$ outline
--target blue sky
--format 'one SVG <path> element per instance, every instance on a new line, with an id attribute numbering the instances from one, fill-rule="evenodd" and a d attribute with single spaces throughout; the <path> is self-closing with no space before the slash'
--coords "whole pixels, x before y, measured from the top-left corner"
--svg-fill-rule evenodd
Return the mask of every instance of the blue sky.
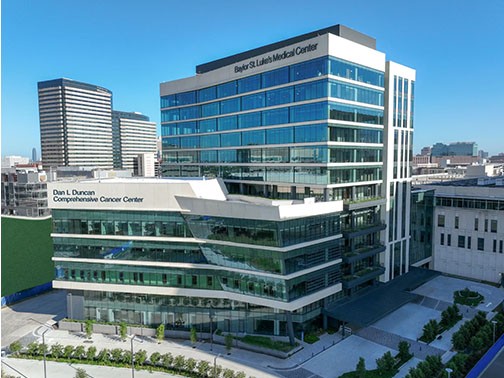
<path id="1" fill-rule="evenodd" d="M 34 146 L 40 155 L 37 92 L 37 81 L 65 77 L 106 87 L 113 92 L 113 108 L 118 110 L 143 112 L 160 125 L 159 83 L 193 75 L 196 65 L 256 47 L 336 24 L 342 24 L 377 38 L 377 49 L 386 53 L 388 59 L 415 68 L 417 72 L 415 108 L 415 152 L 436 142 L 476 141 L 480 148 L 494 154 L 504 151 L 504 121 L 501 115 L 504 107 L 504 0 L 436 0 L 409 1 L 399 0 L 275 0 L 233 1 L 175 0 L 2 0 L 2 45 L 2 155 L 30 155 Z"/>

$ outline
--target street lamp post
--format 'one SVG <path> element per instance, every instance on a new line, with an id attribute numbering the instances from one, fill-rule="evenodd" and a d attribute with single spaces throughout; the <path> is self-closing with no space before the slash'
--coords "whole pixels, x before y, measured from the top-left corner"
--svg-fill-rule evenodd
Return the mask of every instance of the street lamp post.
<path id="1" fill-rule="evenodd" d="M 451 373 L 454 371 L 450 368 L 445 368 L 445 370 L 447 373 L 448 374 L 448 378 L 452 377 L 451 376 Z"/>
<path id="2" fill-rule="evenodd" d="M 134 351 L 133 342 L 136 338 L 137 335 L 134 334 L 134 335 L 129 336 L 131 345 L 131 364 L 132 374 L 132 378 L 134 378 Z M 143 340 L 139 340 L 140 343 L 143 343 Z"/>
<path id="3" fill-rule="evenodd" d="M 47 350 L 45 342 L 45 333 L 49 331 L 51 329 L 47 328 L 44 332 L 42 332 L 43 351 L 43 355 L 44 373 L 44 378 L 47 378 L 46 365 L 46 356 Z"/>
<path id="4" fill-rule="evenodd" d="M 210 350 L 213 351 L 213 312 L 211 307 L 209 312 L 210 326 Z"/>
<path id="5" fill-rule="evenodd" d="M 495 339 L 496 327 L 497 321 L 493 320 L 491 321 L 493 325 L 493 344 L 495 344 Z"/>
<path id="6" fill-rule="evenodd" d="M 214 375 L 213 373 L 214 378 L 217 378 L 217 358 L 221 356 L 220 352 L 218 355 L 214 357 Z"/>

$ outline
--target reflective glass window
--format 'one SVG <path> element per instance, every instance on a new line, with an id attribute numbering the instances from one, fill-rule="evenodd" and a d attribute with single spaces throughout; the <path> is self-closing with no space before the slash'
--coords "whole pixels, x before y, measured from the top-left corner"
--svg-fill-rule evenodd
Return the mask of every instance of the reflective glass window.
<path id="1" fill-rule="evenodd" d="M 178 163 L 198 163 L 199 161 L 199 151 L 182 151 L 178 152 Z"/>
<path id="2" fill-rule="evenodd" d="M 226 117 L 223 117 L 218 119 L 218 130 L 222 131 L 223 130 L 227 130 L 236 129 L 237 127 L 237 116 L 230 116 Z"/>
<path id="3" fill-rule="evenodd" d="M 217 119 L 215 118 L 211 118 L 213 119 L 208 119 L 200 121 L 199 122 L 199 129 L 201 133 L 209 132 L 213 132 L 217 130 Z"/>
<path id="4" fill-rule="evenodd" d="M 200 111 L 199 113 L 200 107 L 198 106 L 192 106 L 190 107 L 180 108 L 180 118 L 181 120 L 199 118 L 200 116 Z"/>
<path id="5" fill-rule="evenodd" d="M 221 114 L 231 113 L 238 112 L 241 110 L 240 103 L 240 97 L 222 101 L 220 103 Z"/>
<path id="6" fill-rule="evenodd" d="M 200 102 L 204 102 L 213 100 L 217 98 L 216 86 L 212 86 L 212 87 L 200 89 L 198 92 L 198 101 Z"/>
<path id="7" fill-rule="evenodd" d="M 284 84 L 289 82 L 289 67 L 282 67 L 282 68 L 267 72 L 261 74 L 262 80 L 262 87 L 265 88 L 279 85 Z"/>
<path id="8" fill-rule="evenodd" d="M 299 122 L 316 120 L 327 119 L 327 103 L 323 102 L 318 102 L 320 103 L 316 103 L 294 106 L 290 108 L 290 122 Z"/>
<path id="9" fill-rule="evenodd" d="M 330 111 L 330 117 L 331 119 L 365 123 L 374 124 L 383 124 L 383 110 L 370 109 L 362 107 L 333 103 L 329 103 Z"/>
<path id="10" fill-rule="evenodd" d="M 295 167 L 295 183 L 318 184 L 328 184 L 328 176 L 326 168 L 310 167 Z"/>
<path id="11" fill-rule="evenodd" d="M 161 121 L 164 122 L 176 121 L 180 119 L 180 116 L 179 109 L 172 109 L 170 110 L 165 110 L 161 111 Z"/>
<path id="12" fill-rule="evenodd" d="M 161 98 L 161 108 L 177 106 L 176 96 L 174 93 L 173 95 L 163 96 Z"/>
<path id="13" fill-rule="evenodd" d="M 266 144 L 278 144 L 293 143 L 293 127 L 286 127 L 282 128 L 268 129 L 266 131 Z"/>
<path id="14" fill-rule="evenodd" d="M 196 121 L 193 121 L 189 122 L 182 122 L 177 124 L 177 126 L 179 130 L 179 134 L 189 134 L 196 133 L 198 130 Z"/>
<path id="15" fill-rule="evenodd" d="M 269 110 L 265 111 L 262 112 L 262 124 L 263 126 L 279 124 L 288 123 L 289 121 L 289 108 L 285 107 L 287 108 L 282 108 Z"/>
<path id="16" fill-rule="evenodd" d="M 332 75 L 338 76 L 374 85 L 383 87 L 384 83 L 384 75 L 382 72 L 358 65 L 334 58 L 330 57 L 330 64 L 329 73 Z"/>
<path id="17" fill-rule="evenodd" d="M 261 163 L 262 161 L 262 149 L 257 148 L 254 148 L 250 149 L 243 149 L 237 150 L 238 160 L 238 162 L 243 163 Z"/>
<path id="18" fill-rule="evenodd" d="M 319 76 L 326 75 L 328 71 L 328 61 L 326 57 L 315 59 L 310 61 L 304 62 L 290 66 L 290 81 L 296 81 L 315 77 Z"/>
<path id="19" fill-rule="evenodd" d="M 163 149 L 167 148 L 179 148 L 180 146 L 180 138 L 176 137 L 175 138 L 171 137 L 173 138 L 163 138 L 162 141 L 162 147 Z"/>
<path id="20" fill-rule="evenodd" d="M 240 133 L 224 133 L 226 134 L 221 134 L 221 147 L 239 146 L 241 145 L 240 140 Z"/>
<path id="21" fill-rule="evenodd" d="M 251 94 L 253 95 L 244 96 L 242 99 L 242 110 L 247 110 L 264 107 L 265 105 L 265 96 L 264 92 L 260 92 L 262 93 Z"/>
<path id="22" fill-rule="evenodd" d="M 238 116 L 239 128 L 244 128 L 257 127 L 262 125 L 261 114 L 261 112 L 255 112 L 251 113 L 241 114 Z"/>
<path id="23" fill-rule="evenodd" d="M 201 116 L 204 117 L 214 116 L 215 115 L 219 115 L 219 102 L 214 102 L 212 103 L 201 105 Z"/>
<path id="24" fill-rule="evenodd" d="M 251 76 L 238 80 L 238 93 L 250 92 L 251 91 L 257 90 L 261 88 L 261 79 L 260 75 L 253 75 L 255 76 Z"/>
<path id="25" fill-rule="evenodd" d="M 272 106 L 290 103 L 294 101 L 294 87 L 290 86 L 292 87 L 287 87 L 274 90 L 266 91 L 266 106 Z"/>
<path id="26" fill-rule="evenodd" d="M 221 150 L 219 151 L 218 152 L 219 158 L 219 162 L 224 163 L 233 163 L 237 162 L 237 151 L 235 150 Z"/>
<path id="27" fill-rule="evenodd" d="M 340 98 L 348 100 L 383 106 L 383 92 L 378 90 L 374 90 L 353 85 L 341 83 L 334 81 L 330 81 L 330 97 Z"/>
<path id="28" fill-rule="evenodd" d="M 320 81 L 313 82 L 297 85 L 295 87 L 295 101 L 302 101 L 319 98 L 327 97 L 327 80 L 322 80 Z"/>
<path id="29" fill-rule="evenodd" d="M 195 91 L 191 91 L 189 92 L 179 93 L 175 96 L 177 96 L 177 104 L 178 106 L 187 105 L 191 104 L 196 103 L 196 93 Z"/>
<path id="30" fill-rule="evenodd" d="M 294 128 L 294 142 L 301 143 L 327 141 L 328 128 L 326 124 L 318 124 L 314 125 L 298 126 Z"/>
<path id="31" fill-rule="evenodd" d="M 217 158 L 217 151 L 215 150 L 202 150 L 200 154 L 200 161 L 203 163 L 215 163 L 218 161 Z"/>
<path id="32" fill-rule="evenodd" d="M 317 146 L 311 146 L 309 147 L 294 147 L 290 148 L 290 161 L 294 163 L 327 163 L 328 161 L 327 147 Z"/>
<path id="33" fill-rule="evenodd" d="M 190 136 L 186 137 L 182 137 L 180 138 L 180 142 L 181 148 L 197 148 L 199 147 L 199 143 L 200 137 L 198 136 Z"/>
<path id="34" fill-rule="evenodd" d="M 288 182 L 290 183 L 294 181 L 294 175 L 293 168 L 291 167 L 267 167 L 266 170 L 267 181 L 271 181 Z"/>
<path id="35" fill-rule="evenodd" d="M 265 130 L 254 130 L 256 131 L 243 132 L 242 135 L 242 144 L 243 146 L 252 145 L 264 145 L 265 143 Z"/>
<path id="36" fill-rule="evenodd" d="M 289 149 L 286 147 L 276 147 L 274 148 L 267 148 L 263 149 L 263 162 L 268 163 L 285 163 L 289 162 Z"/>
<path id="37" fill-rule="evenodd" d="M 217 97 L 220 98 L 230 96 L 237 94 L 237 86 L 236 81 L 232 81 L 227 83 L 221 84 L 217 86 Z"/>
<path id="38" fill-rule="evenodd" d="M 215 135 L 205 135 L 201 136 L 201 147 L 204 148 L 215 147 L 219 147 L 220 145 L 219 135 L 213 134 Z"/>

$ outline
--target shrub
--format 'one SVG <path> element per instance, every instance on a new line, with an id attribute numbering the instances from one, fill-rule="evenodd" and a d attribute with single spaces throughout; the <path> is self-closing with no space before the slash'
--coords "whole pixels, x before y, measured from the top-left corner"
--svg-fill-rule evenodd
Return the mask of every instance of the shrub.
<path id="1" fill-rule="evenodd" d="M 180 355 L 178 355 L 174 358 L 173 363 L 173 365 L 176 370 L 181 371 L 184 369 L 185 365 L 185 360 L 184 356 Z"/>
<path id="2" fill-rule="evenodd" d="M 86 357 L 89 361 L 93 361 L 95 359 L 97 350 L 96 347 L 92 346 L 90 346 L 87 351 L 86 356 Z"/>
<path id="3" fill-rule="evenodd" d="M 198 362 L 197 369 L 198 374 L 202 377 L 206 377 L 209 375 L 210 371 L 210 363 L 207 361 L 202 360 Z"/>
<path id="4" fill-rule="evenodd" d="M 74 351 L 74 347 L 70 345 L 66 345 L 68 346 L 65 346 L 63 351 L 63 355 L 65 359 L 70 359 L 72 356 Z"/>
<path id="5" fill-rule="evenodd" d="M 135 363 L 140 366 L 144 365 L 144 364 L 147 359 L 147 352 L 144 350 L 140 350 L 136 352 L 135 355 L 134 360 L 135 358 Z"/>
<path id="6" fill-rule="evenodd" d="M 57 359 L 61 357 L 63 354 L 63 347 L 61 344 L 57 343 L 55 344 L 53 344 L 50 349 L 50 353 L 52 357 Z"/>
<path id="7" fill-rule="evenodd" d="M 85 357 L 86 354 L 85 347 L 81 345 L 80 345 L 75 348 L 73 353 L 73 357 L 78 359 L 81 360 Z"/>
<path id="8" fill-rule="evenodd" d="M 97 356 L 97 359 L 100 363 L 105 364 L 109 363 L 110 361 L 110 351 L 107 349 L 105 348 L 101 350 L 100 351 Z"/>
<path id="9" fill-rule="evenodd" d="M 27 351 L 28 355 L 35 356 L 37 356 L 39 353 L 39 345 L 37 342 L 33 342 L 27 345 Z"/>
<path id="10" fill-rule="evenodd" d="M 156 338 L 159 344 L 164 339 L 165 327 L 163 324 L 161 324 L 157 327 L 156 332 Z"/>
<path id="11" fill-rule="evenodd" d="M 87 378 L 88 376 L 85 370 L 81 368 L 77 368 L 75 376 L 75 378 Z"/>
<path id="12" fill-rule="evenodd" d="M 156 366 L 157 365 L 158 365 L 161 359 L 161 354 L 159 352 L 156 352 L 152 353 L 149 359 L 152 365 Z"/>
<path id="13" fill-rule="evenodd" d="M 15 355 L 16 355 L 21 351 L 22 347 L 22 345 L 20 341 L 18 340 L 13 342 L 9 345 L 9 351 Z"/>
<path id="14" fill-rule="evenodd" d="M 320 340 L 318 336 L 316 334 L 312 333 L 307 333 L 309 334 L 305 334 L 304 339 L 305 342 L 311 344 L 312 344 Z"/>
<path id="15" fill-rule="evenodd" d="M 127 336 L 127 324 L 125 322 L 121 322 L 119 326 L 119 331 L 120 337 L 122 341 L 125 341 Z"/>
<path id="16" fill-rule="evenodd" d="M 189 358 L 185 360 L 185 370 L 189 372 L 193 372 L 195 370 L 197 363 L 195 359 L 193 358 Z"/>
<path id="17" fill-rule="evenodd" d="M 124 352 L 122 349 L 118 348 L 115 348 L 110 351 L 111 356 L 112 360 L 117 363 L 118 363 L 122 362 L 123 358 L 122 359 L 123 353 Z"/>
<path id="18" fill-rule="evenodd" d="M 174 361 L 174 359 L 171 353 L 166 353 L 161 357 L 162 363 L 162 364 L 165 368 L 169 369 L 171 368 Z"/>
<path id="19" fill-rule="evenodd" d="M 359 357 L 359 360 L 356 366 L 356 370 L 357 376 L 359 378 L 364 378 L 364 377 L 366 373 L 365 361 L 363 357 Z"/>
<path id="20" fill-rule="evenodd" d="M 190 331 L 190 337 L 191 343 L 193 344 L 193 348 L 195 345 L 194 345 L 197 341 L 197 333 L 196 328 L 192 327 Z"/>

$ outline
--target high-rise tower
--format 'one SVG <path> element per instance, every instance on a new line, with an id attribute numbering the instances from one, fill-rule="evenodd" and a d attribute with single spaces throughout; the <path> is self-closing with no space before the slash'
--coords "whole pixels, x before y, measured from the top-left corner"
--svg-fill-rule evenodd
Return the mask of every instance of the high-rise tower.
<path id="1" fill-rule="evenodd" d="M 41 141 L 41 156 L 44 168 L 63 166 L 91 166 L 109 169 L 113 167 L 112 148 L 112 91 L 95 85 L 64 79 L 56 79 L 38 83 L 39 108 Z"/>

